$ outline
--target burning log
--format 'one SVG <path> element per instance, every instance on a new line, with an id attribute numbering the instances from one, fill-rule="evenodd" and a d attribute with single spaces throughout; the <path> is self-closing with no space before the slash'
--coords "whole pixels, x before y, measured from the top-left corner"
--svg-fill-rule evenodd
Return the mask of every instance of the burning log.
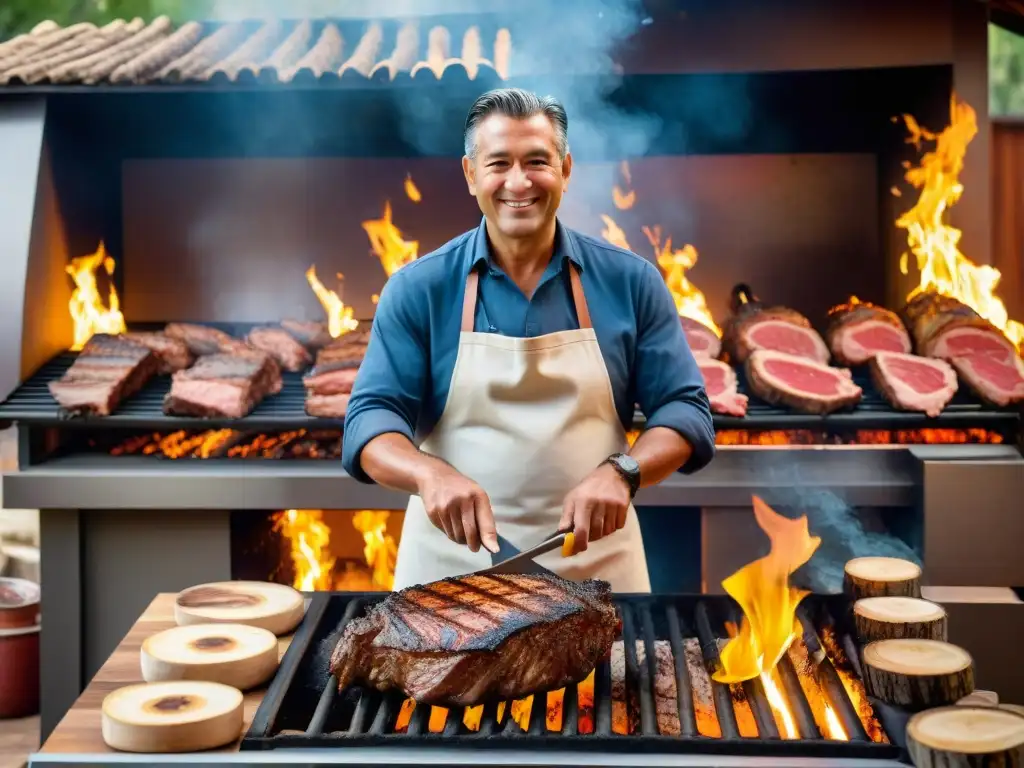
<path id="1" fill-rule="evenodd" d="M 889 596 L 860 599 L 854 605 L 853 612 L 854 622 L 859 639 L 865 643 L 886 639 L 911 638 L 947 641 L 947 613 L 940 605 L 918 598 Z"/>
<path id="2" fill-rule="evenodd" d="M 844 591 L 854 600 L 871 597 L 897 596 L 910 597 L 921 597 L 920 584 L 921 568 L 912 562 L 896 558 L 880 557 L 862 557 L 850 560 L 846 565 L 844 571 Z"/>
<path id="3" fill-rule="evenodd" d="M 865 687 L 868 694 L 888 704 L 915 711 L 954 703 L 975 690 L 973 658 L 963 649 L 945 641 L 903 638 L 876 641 L 864 646 L 862 660 Z"/>
<path id="4" fill-rule="evenodd" d="M 940 708 L 917 714 L 910 719 L 907 728 L 907 747 L 914 764 L 920 768 L 945 768 L 955 766 L 969 768 L 1024 765 L 1024 716 L 1002 708 L 953 706 Z"/>
<path id="5" fill-rule="evenodd" d="M 842 365 L 850 366 L 863 365 L 880 352 L 910 353 L 912 346 L 908 332 L 899 316 L 890 310 L 851 297 L 848 303 L 832 308 L 829 313 L 830 324 L 826 332 L 826 340 L 834 358 Z"/>
<path id="6" fill-rule="evenodd" d="M 221 683 L 245 691 L 263 684 L 272 677 L 278 666 L 278 644 L 276 636 L 265 629 L 237 624 L 201 624 L 168 629 L 148 637 L 142 644 L 140 655 L 142 678 L 149 683 L 176 680 L 198 680 Z"/>
<path id="7" fill-rule="evenodd" d="M 281 584 L 252 581 L 229 581 L 198 585 L 184 590 L 178 594 L 174 605 L 175 621 L 179 626 L 213 623 L 242 624 L 265 629 L 279 636 L 290 633 L 303 618 L 305 611 L 304 599 L 297 590 Z"/>

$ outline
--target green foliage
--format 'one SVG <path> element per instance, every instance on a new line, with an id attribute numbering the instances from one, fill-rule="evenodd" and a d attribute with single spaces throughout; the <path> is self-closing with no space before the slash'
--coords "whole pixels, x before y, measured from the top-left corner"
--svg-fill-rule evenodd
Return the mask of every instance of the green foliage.
<path id="1" fill-rule="evenodd" d="M 81 22 L 90 22 L 100 25 L 119 18 L 130 19 L 138 16 L 148 21 L 159 15 L 167 15 L 177 23 L 193 18 L 204 18 L 209 4 L 206 0 L 0 0 L 0 41 L 31 30 L 37 24 L 46 20 L 52 20 L 63 26 Z"/>
<path id="2" fill-rule="evenodd" d="M 989 25 L 989 67 L 990 115 L 1024 115 L 1024 38 L 995 25 Z"/>

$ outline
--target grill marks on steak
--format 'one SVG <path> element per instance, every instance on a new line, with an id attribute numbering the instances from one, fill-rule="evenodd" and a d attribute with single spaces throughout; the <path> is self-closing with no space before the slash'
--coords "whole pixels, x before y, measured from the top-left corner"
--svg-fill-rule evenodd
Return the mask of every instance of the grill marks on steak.
<path id="1" fill-rule="evenodd" d="M 305 410 L 308 415 L 320 418 L 344 418 L 349 399 L 360 365 L 365 355 L 370 332 L 353 332 L 342 336 L 317 353 L 316 365 L 303 378 L 306 395 Z"/>
<path id="2" fill-rule="evenodd" d="M 160 363 L 148 347 L 122 337 L 99 334 L 92 337 L 60 379 L 49 383 L 48 387 L 51 394 L 65 411 L 73 415 L 91 414 L 101 416 L 110 415 L 122 400 L 135 393 L 156 373 Z"/>
<path id="3" fill-rule="evenodd" d="M 185 342 L 162 333 L 152 332 L 130 332 L 120 335 L 123 339 L 140 344 L 150 349 L 158 360 L 158 373 L 167 374 L 189 367 L 194 361 L 194 357 Z"/>
<path id="4" fill-rule="evenodd" d="M 609 651 L 620 627 L 607 582 L 588 580 L 577 584 L 552 575 L 495 574 L 456 577 L 391 593 L 364 617 L 348 623 L 331 657 L 331 670 L 338 680 L 340 690 L 358 682 L 381 690 L 398 689 L 417 701 L 441 706 L 472 706 L 494 700 L 515 699 L 582 681 Z"/>
<path id="5" fill-rule="evenodd" d="M 173 338 L 178 339 L 185 343 L 194 356 L 212 355 L 236 347 L 240 342 L 222 330 L 202 325 L 185 323 L 168 323 L 164 329 L 164 334 Z"/>
<path id="6" fill-rule="evenodd" d="M 722 345 L 721 340 L 717 334 L 705 325 L 688 317 L 680 316 L 680 320 L 689 346 L 694 356 L 699 359 L 710 358 L 717 358 L 721 352 Z"/>
<path id="7" fill-rule="evenodd" d="M 250 346 L 265 352 L 275 359 L 282 367 L 291 372 L 298 372 L 307 368 L 312 362 L 312 357 L 308 350 L 291 334 L 283 328 L 264 327 L 254 329 L 249 333 L 246 340 Z"/>
<path id="8" fill-rule="evenodd" d="M 910 411 L 921 411 L 933 418 L 939 415 L 958 390 L 957 374 L 949 364 L 942 360 L 892 352 L 878 352 L 869 365 L 874 385 L 890 404 L 898 409 Z"/>
<path id="9" fill-rule="evenodd" d="M 902 321 L 896 313 L 869 303 L 855 303 L 841 306 L 830 313 L 831 321 L 826 336 L 829 348 L 836 361 L 844 366 L 855 366 L 867 363 L 879 352 L 910 353 L 912 348 L 910 337 Z"/>
<path id="10" fill-rule="evenodd" d="M 269 355 L 255 350 L 207 355 L 199 358 L 194 367 L 173 374 L 171 388 L 164 401 L 164 410 L 166 414 L 208 418 L 217 417 L 238 419 L 246 416 L 265 396 L 279 392 L 282 385 L 279 369 Z"/>
<path id="11" fill-rule="evenodd" d="M 718 360 L 697 358 L 697 363 L 704 380 L 705 388 L 710 401 L 711 409 L 714 413 L 739 417 L 744 417 L 747 411 L 748 397 L 738 392 L 738 381 L 735 371 L 732 366 Z"/>
<path id="12" fill-rule="evenodd" d="M 750 390 L 761 399 L 772 405 L 782 405 L 803 413 L 821 415 L 856 405 L 862 397 L 862 389 L 853 382 L 852 374 L 848 369 L 833 367 L 798 356 L 769 350 L 757 350 L 748 357 L 745 369 Z"/>

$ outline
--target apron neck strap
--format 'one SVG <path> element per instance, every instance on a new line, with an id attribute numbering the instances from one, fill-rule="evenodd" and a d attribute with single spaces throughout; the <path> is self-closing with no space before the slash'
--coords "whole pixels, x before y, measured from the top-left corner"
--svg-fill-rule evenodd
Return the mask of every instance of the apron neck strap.
<path id="1" fill-rule="evenodd" d="M 471 269 L 467 277 L 462 311 L 461 332 L 473 332 L 475 324 L 475 314 L 478 292 L 479 272 L 475 269 Z M 579 329 L 590 329 L 592 325 L 588 307 L 583 289 L 578 266 L 569 259 L 570 269 L 570 282 L 578 321 Z"/>

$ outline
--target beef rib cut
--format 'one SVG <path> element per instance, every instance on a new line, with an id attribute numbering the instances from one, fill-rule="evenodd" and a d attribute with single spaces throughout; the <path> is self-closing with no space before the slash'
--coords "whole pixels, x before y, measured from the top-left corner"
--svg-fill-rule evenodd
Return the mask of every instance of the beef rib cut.
<path id="1" fill-rule="evenodd" d="M 983 354 L 952 358 L 952 365 L 970 388 L 984 401 L 998 407 L 1005 407 L 1024 403 L 1024 361 L 1016 354 L 1006 360 L 1001 360 L 997 357 Z"/>
<path id="2" fill-rule="evenodd" d="M 897 314 L 887 309 L 866 302 L 854 302 L 833 309 L 830 313 L 830 324 L 826 334 L 826 340 L 834 358 L 840 364 L 846 366 L 856 366 L 869 362 L 878 352 L 910 353 L 912 348 L 910 337 L 905 326 Z"/>
<path id="3" fill-rule="evenodd" d="M 878 352 L 869 364 L 874 385 L 895 408 L 908 411 L 921 411 L 933 418 L 938 416 L 956 393 L 958 386 L 956 373 L 947 361 L 894 352 Z"/>
<path id="4" fill-rule="evenodd" d="M 712 412 L 731 416 L 744 417 L 747 411 L 748 397 L 738 392 L 738 382 L 736 374 L 732 366 L 718 360 L 697 358 L 698 366 L 704 379 L 705 387 L 710 403 Z"/>
<path id="5" fill-rule="evenodd" d="M 684 316 L 680 316 L 680 320 L 691 351 L 696 358 L 717 358 L 721 351 L 721 340 L 715 332 L 700 322 Z"/>
<path id="6" fill-rule="evenodd" d="M 802 413 L 822 415 L 855 405 L 861 400 L 863 390 L 853 382 L 849 369 L 832 367 L 804 357 L 770 350 L 762 349 L 751 353 L 745 367 L 748 383 L 752 392 L 759 398 L 772 405 L 782 405 Z"/>

